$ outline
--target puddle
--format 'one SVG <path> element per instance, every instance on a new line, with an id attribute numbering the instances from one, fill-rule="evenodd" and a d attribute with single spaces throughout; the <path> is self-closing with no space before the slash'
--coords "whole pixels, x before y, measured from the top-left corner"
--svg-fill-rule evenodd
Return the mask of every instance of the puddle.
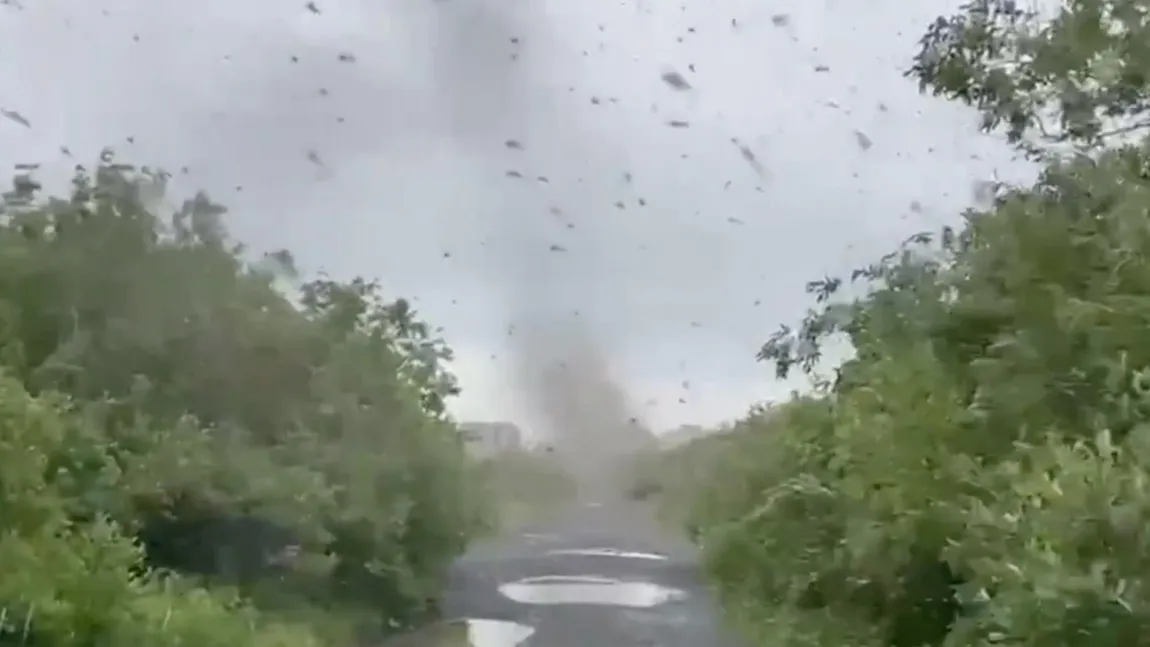
<path id="1" fill-rule="evenodd" d="M 536 630 L 529 626 L 509 621 L 486 619 L 473 619 L 469 618 L 440 622 L 387 641 L 384 647 L 515 647 L 533 634 Z"/>
<path id="2" fill-rule="evenodd" d="M 623 581 L 609 578 L 590 576 L 544 576 L 523 579 L 500 586 L 498 591 L 508 598 L 520 603 L 544 605 L 553 604 L 578 604 L 616 606 L 636 608 L 648 608 L 686 597 L 686 593 L 681 590 L 641 581 Z"/>
<path id="3" fill-rule="evenodd" d="M 656 560 L 667 560 L 667 556 L 659 554 L 633 551 L 626 551 L 610 548 L 589 548 L 585 549 L 561 549 L 551 550 L 546 553 L 549 555 L 571 555 L 594 556 L 615 557 L 633 559 Z"/>

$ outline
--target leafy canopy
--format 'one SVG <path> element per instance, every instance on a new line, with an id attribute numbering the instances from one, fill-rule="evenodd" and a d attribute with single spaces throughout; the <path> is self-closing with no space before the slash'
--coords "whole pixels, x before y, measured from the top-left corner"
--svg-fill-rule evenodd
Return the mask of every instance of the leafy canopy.
<path id="1" fill-rule="evenodd" d="M 386 634 L 432 614 L 447 565 L 489 522 L 475 466 L 467 459 L 445 406 L 459 388 L 447 368 L 452 352 L 404 299 L 387 301 L 375 281 L 322 278 L 301 284 L 298 297 L 290 300 L 280 286 L 298 282 L 289 253 L 270 254 L 254 262 L 225 232 L 225 209 L 199 193 L 165 219 L 153 207 L 167 182 L 164 175 L 119 164 L 107 152 L 91 172 L 79 168 L 67 196 L 42 199 L 33 179 L 18 174 L 0 212 L 0 407 L 0 470 L 4 475 L 4 528 L 17 533 L 0 542 L 0 562 L 12 562 L 0 594 L 0 641 L 12 627 L 51 644 L 119 644 L 124 637 L 191 642 L 294 644 Z M 276 618 L 305 618 L 311 633 L 279 631 Z M 252 621 L 273 628 L 252 634 Z"/>
<path id="2" fill-rule="evenodd" d="M 929 92 L 968 103 L 983 113 L 985 129 L 998 129 L 1044 169 L 1033 186 L 999 188 L 993 207 L 965 212 L 959 224 L 936 234 L 921 234 L 851 278 L 869 287 L 861 299 L 838 299 L 839 278 L 811 283 L 815 306 L 796 329 L 782 328 L 759 352 L 783 376 L 794 370 L 815 371 L 826 338 L 843 334 L 856 350 L 815 393 L 744 418 L 707 459 L 711 469 L 696 487 L 687 519 L 729 608 L 765 645 L 972 646 L 999 644 L 1050 646 L 1142 644 L 1150 617 L 1145 565 L 1150 543 L 1150 350 L 1144 331 L 1150 326 L 1150 145 L 1144 136 L 1150 44 L 1146 1 L 1073 0 L 1046 18 L 1006 1 L 977 0 L 930 26 L 910 74 Z"/>

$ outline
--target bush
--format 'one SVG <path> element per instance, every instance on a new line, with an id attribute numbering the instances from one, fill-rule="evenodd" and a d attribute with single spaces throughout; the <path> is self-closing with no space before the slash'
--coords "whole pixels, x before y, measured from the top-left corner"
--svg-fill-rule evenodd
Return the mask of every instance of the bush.
<path id="1" fill-rule="evenodd" d="M 774 361 L 781 376 L 796 367 L 813 371 L 822 339 L 837 332 L 848 336 L 856 352 L 814 393 L 743 421 L 694 493 L 689 521 L 729 610 L 765 645 L 947 646 L 1139 644 L 1150 621 L 1146 558 L 1150 544 L 1150 420 L 1150 237 L 1145 215 L 1150 204 L 1150 143 L 1107 142 L 1102 124 L 1107 116 L 1137 115 L 1146 92 L 1132 73 L 1101 79 L 1094 92 L 1069 83 L 1098 56 L 1144 70 L 1141 51 L 1125 47 L 1150 30 L 1130 4 L 1091 1 L 1067 4 L 1058 20 L 1043 24 L 1003 3 L 979 2 L 933 28 L 915 71 L 929 88 L 977 104 L 990 128 L 1005 119 L 1015 140 L 1046 166 L 1030 188 L 1001 188 L 993 208 L 966 213 L 962 227 L 920 237 L 856 276 L 872 282 L 866 296 L 843 304 L 831 298 L 840 281 L 811 283 L 819 305 L 796 331 L 784 330 L 763 348 L 761 359 Z M 1060 87 L 1077 99 L 1054 143 L 1081 144 L 1080 153 L 1066 158 L 1026 137 L 1037 122 L 1043 88 Z M 1000 57 L 1017 52 L 1020 64 L 1005 67 Z M 1110 21 L 1127 23 L 1128 31 L 1107 30 Z"/>
<path id="2" fill-rule="evenodd" d="M 532 449 L 499 453 L 482 461 L 480 469 L 488 494 L 485 498 L 499 503 L 498 526 L 493 525 L 491 530 L 505 529 L 529 520 L 538 520 L 575 498 L 576 492 L 575 480 L 567 471 L 553 452 L 543 449 Z"/>
<path id="3" fill-rule="evenodd" d="M 5 528 L 0 544 L 0 643 L 43 645 L 122 644 L 169 645 L 250 645 L 296 647 L 321 644 L 303 627 L 260 624 L 248 605 L 192 587 L 177 577 L 143 571 L 143 552 L 116 523 L 102 515 L 82 522 L 72 520 L 69 487 L 80 470 L 103 471 L 107 487 L 117 486 L 113 456 L 106 453 L 96 434 L 70 415 L 68 401 L 55 396 L 31 397 L 15 379 L 0 375 L 0 512 Z M 73 459 L 78 455 L 85 457 L 83 466 Z"/>
<path id="4" fill-rule="evenodd" d="M 251 607 L 270 616 L 308 617 L 329 640 L 380 635 L 433 616 L 444 571 L 472 535 L 488 525 L 472 466 L 444 405 L 458 390 L 445 365 L 452 353 L 404 301 L 384 302 L 375 283 L 359 279 L 341 283 L 326 278 L 303 284 L 294 304 L 276 287 L 296 281 L 290 256 L 279 252 L 254 263 L 243 261 L 243 247 L 229 241 L 221 221 L 225 210 L 199 194 L 165 222 L 145 207 L 163 177 L 136 173 L 105 156 L 93 174 L 78 173 L 69 197 L 39 201 L 29 178 L 17 177 L 0 216 L 0 366 L 6 373 L 7 405 L 34 412 L 52 409 L 51 433 L 64 439 L 26 467 L 29 480 L 43 466 L 52 491 L 45 503 L 31 484 L 6 502 L 29 512 L 0 516 L 8 533 L 16 519 L 28 525 L 7 544 L 16 571 L 5 570 L 9 592 L 39 591 L 35 608 L 12 597 L 10 610 L 26 604 L 30 631 L 72 645 L 52 627 L 50 603 L 74 609 L 98 625 L 106 600 L 138 599 L 139 611 L 115 611 L 117 632 L 184 629 L 187 641 L 218 628 L 220 641 L 250 634 Z M 23 445 L 39 418 L 16 417 L 0 429 L 11 452 L 38 452 Z M 40 559 L 73 565 L 59 572 L 31 567 Z M 234 618 L 206 623 L 193 618 L 234 610 Z M 164 600 L 178 604 L 170 613 L 156 611 Z M 263 632 L 251 640 L 286 640 Z M 112 560 L 93 572 L 96 557 Z M 19 586 L 11 572 L 28 574 Z M 150 625 L 156 612 L 168 620 Z"/>
<path id="5" fill-rule="evenodd" d="M 700 490 L 691 523 L 702 531 L 709 567 L 729 597 L 793 635 L 794 643 L 854 640 L 854 644 L 975 645 L 984 641 L 1072 645 L 1134 637 L 1150 618 L 1141 583 L 1150 511 L 1150 435 L 1147 373 L 1150 349 L 1140 338 L 1150 319 L 1149 237 L 1132 234 L 1133 220 L 1144 216 L 1127 206 L 1150 188 L 1139 172 L 1142 147 L 1105 154 L 1099 161 L 1052 167 L 1035 188 L 1005 196 L 996 210 L 973 218 L 955 246 L 936 250 L 942 261 L 907 254 L 881 270 L 885 285 L 851 306 L 847 327 L 858 353 L 820 395 L 791 403 L 769 418 L 744 420 L 747 431 L 720 460 L 722 475 Z M 1069 209 L 1064 202 L 1075 192 L 1080 199 Z M 1082 203 L 1090 186 L 1094 207 Z"/>

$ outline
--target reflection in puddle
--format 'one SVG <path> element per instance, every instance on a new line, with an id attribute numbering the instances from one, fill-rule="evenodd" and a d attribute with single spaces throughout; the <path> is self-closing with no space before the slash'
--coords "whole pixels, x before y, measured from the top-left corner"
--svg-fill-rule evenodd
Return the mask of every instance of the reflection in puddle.
<path id="1" fill-rule="evenodd" d="M 387 641 L 384 647 L 514 647 L 525 640 L 535 632 L 534 628 L 510 621 L 483 619 L 457 619 L 434 624 Z"/>
<path id="2" fill-rule="evenodd" d="M 547 555 L 572 555 L 595 556 L 616 557 L 634 559 L 657 560 L 667 560 L 666 556 L 660 554 L 619 550 L 611 548 L 589 548 L 585 549 L 558 549 L 548 551 Z"/>
<path id="3" fill-rule="evenodd" d="M 544 576 L 524 579 L 499 586 L 499 591 L 505 596 L 517 602 L 529 604 L 583 604 L 617 606 L 637 608 L 647 608 L 685 597 L 685 592 L 651 583 L 638 581 L 624 581 L 607 578 L 588 576 Z"/>

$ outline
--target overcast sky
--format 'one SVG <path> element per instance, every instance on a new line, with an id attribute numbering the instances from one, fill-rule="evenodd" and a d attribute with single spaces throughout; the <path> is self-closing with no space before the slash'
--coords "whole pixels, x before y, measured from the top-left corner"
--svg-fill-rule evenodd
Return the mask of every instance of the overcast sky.
<path id="1" fill-rule="evenodd" d="M 0 5 L 0 108 L 22 114 L 32 127 L 0 119 L 0 163 L 39 161 L 59 171 L 70 166 L 60 146 L 87 163 L 109 143 L 128 161 L 190 169 L 177 177 L 177 192 L 205 188 L 232 208 L 231 232 L 257 249 L 289 248 L 305 272 L 379 277 L 390 294 L 412 296 L 457 350 L 464 393 L 457 412 L 467 418 L 532 420 L 509 375 L 509 326 L 524 318 L 583 318 L 643 414 L 655 427 L 730 419 L 753 402 L 786 393 L 753 354 L 778 324 L 796 320 L 808 305 L 804 282 L 873 260 L 910 234 L 955 220 L 977 180 L 1026 174 L 997 140 L 977 135 L 972 111 L 925 97 L 902 74 L 928 21 L 955 3 L 909 3 L 893 0 L 696 0 L 688 4 L 649 0 L 314 0 L 318 15 L 301 1 L 22 0 L 24 9 Z M 660 78 L 673 69 L 692 86 L 678 91 Z M 759 167 L 746 160 L 738 145 L 752 150 Z"/>

